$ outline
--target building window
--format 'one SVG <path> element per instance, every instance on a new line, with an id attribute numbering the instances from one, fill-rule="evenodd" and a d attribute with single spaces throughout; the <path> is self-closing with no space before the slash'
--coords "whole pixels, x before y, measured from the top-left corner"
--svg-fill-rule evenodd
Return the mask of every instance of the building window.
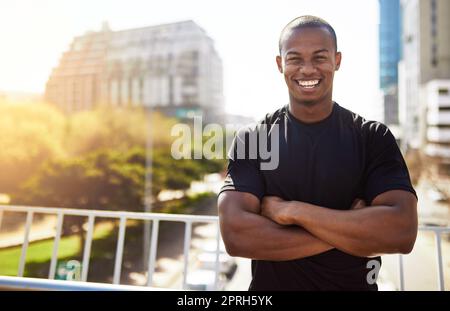
<path id="1" fill-rule="evenodd" d="M 441 95 L 449 95 L 449 89 L 447 88 L 439 88 L 438 92 L 440 96 Z"/>
<path id="2" fill-rule="evenodd" d="M 405 42 L 408 43 L 412 43 L 414 39 L 414 36 L 412 35 L 409 35 L 405 36 Z"/>
<path id="3" fill-rule="evenodd" d="M 432 0 L 431 3 L 431 33 L 432 37 L 436 37 L 437 35 L 437 4 L 436 0 Z"/>
<path id="4" fill-rule="evenodd" d="M 431 55 L 432 59 L 431 62 L 434 67 L 436 67 L 438 65 L 437 48 L 437 44 L 435 43 L 433 43 L 432 48 L 432 57 Z"/>

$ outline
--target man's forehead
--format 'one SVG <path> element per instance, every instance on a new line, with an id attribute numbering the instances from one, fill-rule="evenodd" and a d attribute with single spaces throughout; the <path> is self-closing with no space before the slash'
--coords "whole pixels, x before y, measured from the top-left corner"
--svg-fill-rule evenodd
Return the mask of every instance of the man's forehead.
<path id="1" fill-rule="evenodd" d="M 324 49 L 331 50 L 334 44 L 332 36 L 330 32 L 324 27 L 299 27 L 301 28 L 296 28 L 289 31 L 284 38 L 282 44 L 285 51 L 289 50 L 294 47 L 300 47 L 310 49 Z"/>

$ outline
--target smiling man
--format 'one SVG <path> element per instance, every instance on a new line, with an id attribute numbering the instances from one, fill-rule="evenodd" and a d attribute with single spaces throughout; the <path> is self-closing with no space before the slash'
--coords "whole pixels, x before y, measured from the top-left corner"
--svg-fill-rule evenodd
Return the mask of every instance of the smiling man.
<path id="1" fill-rule="evenodd" d="M 334 73 L 340 68 L 342 55 L 337 49 L 337 40 L 333 28 L 325 21 L 315 16 L 302 16 L 290 22 L 282 31 L 279 43 L 280 55 L 276 57 L 278 69 L 283 75 L 289 92 L 289 104 L 266 116 L 256 127 L 241 130 L 234 141 L 225 182 L 218 199 L 221 232 L 228 252 L 234 256 L 252 258 L 252 280 L 249 290 L 377 290 L 377 284 L 367 276 L 372 273 L 374 259 L 381 265 L 380 254 L 409 253 L 414 245 L 417 233 L 417 196 L 411 184 L 407 167 L 391 132 L 383 123 L 370 121 L 342 107 L 332 100 Z M 236 151 L 243 147 L 249 154 L 253 145 L 248 140 L 256 134 L 270 140 L 270 135 L 278 135 L 278 146 L 270 146 L 279 153 L 279 164 L 275 170 L 261 170 L 262 158 L 236 157 Z M 277 127 L 277 131 L 269 130 Z"/>

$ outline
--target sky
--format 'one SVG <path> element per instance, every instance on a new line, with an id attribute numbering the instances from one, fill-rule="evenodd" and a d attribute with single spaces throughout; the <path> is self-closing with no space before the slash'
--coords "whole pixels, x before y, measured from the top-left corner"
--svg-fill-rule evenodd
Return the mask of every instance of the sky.
<path id="1" fill-rule="evenodd" d="M 334 27 L 338 40 L 338 47 L 343 56 L 340 70 L 335 74 L 334 100 L 341 105 L 369 118 L 376 118 L 378 114 L 379 96 L 378 67 L 378 0 L 372 0 L 258 0 L 229 0 L 225 1 L 209 0 L 56 0 L 0 0 L 0 91 L 15 91 L 44 93 L 45 84 L 53 67 L 57 66 L 61 54 L 67 50 L 74 36 L 81 35 L 88 31 L 100 30 L 102 22 L 107 21 L 112 30 L 121 30 L 191 19 L 199 24 L 215 42 L 215 46 L 223 62 L 224 72 L 224 93 L 227 112 L 260 118 L 266 113 L 277 109 L 288 102 L 287 90 L 282 76 L 277 69 L 275 58 L 278 53 L 278 38 L 281 30 L 289 21 L 298 16 L 309 14 L 324 18 Z"/>

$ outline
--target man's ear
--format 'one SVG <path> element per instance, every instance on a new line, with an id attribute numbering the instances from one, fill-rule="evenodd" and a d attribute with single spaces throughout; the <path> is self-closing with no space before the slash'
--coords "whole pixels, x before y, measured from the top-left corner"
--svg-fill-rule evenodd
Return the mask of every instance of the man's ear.
<path id="1" fill-rule="evenodd" d="M 277 55 L 279 56 L 276 56 L 276 61 L 278 68 L 279 72 L 282 73 L 283 73 L 282 59 L 281 56 Z"/>
<path id="2" fill-rule="evenodd" d="M 342 56 L 341 52 L 337 52 L 335 55 L 335 61 L 336 65 L 335 69 L 336 71 L 339 70 L 342 58 Z"/>

